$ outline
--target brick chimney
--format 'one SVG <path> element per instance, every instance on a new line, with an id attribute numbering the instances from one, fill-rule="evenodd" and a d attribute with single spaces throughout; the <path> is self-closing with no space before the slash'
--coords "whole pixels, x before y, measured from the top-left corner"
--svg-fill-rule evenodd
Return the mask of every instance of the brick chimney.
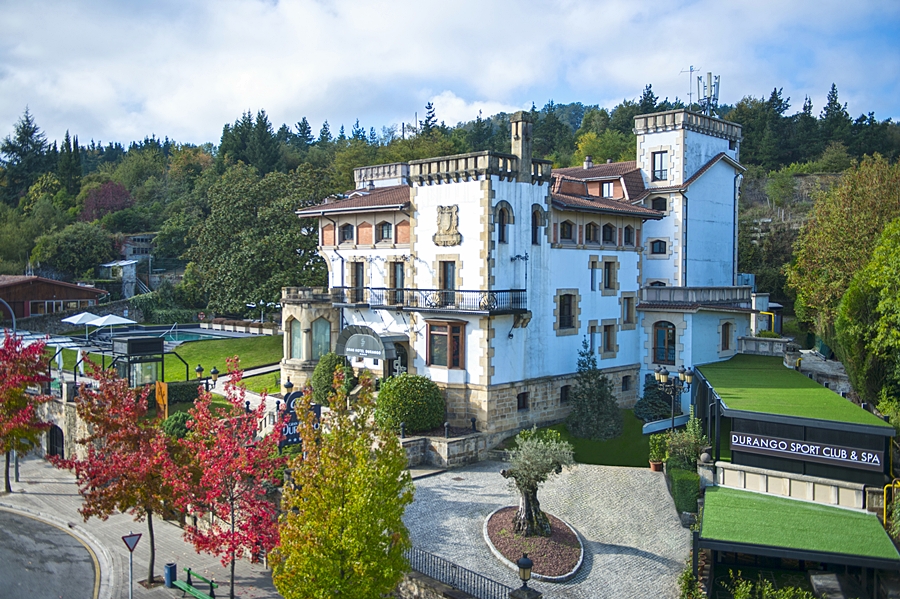
<path id="1" fill-rule="evenodd" d="M 530 113 L 525 111 L 519 111 L 510 116 L 511 140 L 511 151 L 519 160 L 519 168 L 517 181 L 531 183 L 532 179 L 531 171 L 532 167 L 532 148 L 533 144 L 532 131 L 532 123 Z"/>
<path id="2" fill-rule="evenodd" d="M 593 167 L 593 165 L 592 156 L 588 155 L 586 155 L 584 159 L 583 166 L 584 169 L 589 169 Z"/>

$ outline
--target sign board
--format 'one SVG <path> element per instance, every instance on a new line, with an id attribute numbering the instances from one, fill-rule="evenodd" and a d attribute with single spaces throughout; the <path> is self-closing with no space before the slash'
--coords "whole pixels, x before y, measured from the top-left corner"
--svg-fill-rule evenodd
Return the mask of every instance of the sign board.
<path id="1" fill-rule="evenodd" d="M 299 444 L 301 440 L 298 428 L 299 422 L 296 411 L 296 403 L 303 395 L 303 391 L 296 391 L 289 394 L 284 400 L 286 413 L 290 417 L 283 432 L 283 438 L 279 445 L 281 447 Z M 318 404 L 311 404 L 310 410 L 314 415 L 317 424 L 321 417 L 321 406 Z"/>
<path id="2" fill-rule="evenodd" d="M 129 552 L 133 552 L 140 539 L 143 534 L 140 533 L 123 536 L 122 539 L 128 548 Z"/>
<path id="3" fill-rule="evenodd" d="M 385 359 L 384 345 L 377 336 L 357 333 L 349 337 L 344 348 L 344 355 L 349 356 L 365 358 Z"/>
<path id="4" fill-rule="evenodd" d="M 167 419 L 169 415 L 168 410 L 168 387 L 167 383 L 160 381 L 156 381 L 155 386 L 155 397 L 157 405 L 157 417 L 162 416 L 163 419 Z"/>
<path id="5" fill-rule="evenodd" d="M 739 432 L 732 432 L 730 446 L 732 451 L 751 453 L 838 466 L 877 471 L 884 471 L 884 451 L 855 448 L 837 445 Z"/>

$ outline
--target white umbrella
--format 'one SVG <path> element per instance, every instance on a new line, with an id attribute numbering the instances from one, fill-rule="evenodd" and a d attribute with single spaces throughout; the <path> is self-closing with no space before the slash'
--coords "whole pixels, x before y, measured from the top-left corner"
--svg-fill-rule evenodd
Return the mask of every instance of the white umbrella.
<path id="1" fill-rule="evenodd" d="M 99 317 L 84 324 L 92 326 L 99 327 L 127 324 L 135 324 L 137 322 L 114 314 L 109 314 L 105 316 Z"/>
<path id="2" fill-rule="evenodd" d="M 101 317 L 89 312 L 85 312 L 62 319 L 61 322 L 77 325 L 85 324 L 85 339 L 87 339 L 88 334 L 88 330 L 87 328 L 89 323 Z"/>

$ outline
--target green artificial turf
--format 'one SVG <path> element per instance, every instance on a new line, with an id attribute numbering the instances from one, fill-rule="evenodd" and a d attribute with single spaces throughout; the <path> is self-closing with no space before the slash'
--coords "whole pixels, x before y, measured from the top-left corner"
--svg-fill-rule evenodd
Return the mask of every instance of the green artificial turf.
<path id="1" fill-rule="evenodd" d="M 595 441 L 587 439 L 577 439 L 570 435 L 565 424 L 559 424 L 549 427 L 560 432 L 564 441 L 570 442 L 574 448 L 574 457 L 576 462 L 590 464 L 617 466 L 640 467 L 648 467 L 649 461 L 649 436 L 642 434 L 643 422 L 635 417 L 632 410 L 622 409 L 621 413 L 623 418 L 623 433 L 618 437 L 604 441 Z M 504 447 L 514 447 L 514 438 L 504 443 Z"/>
<path id="2" fill-rule="evenodd" d="M 261 393 L 265 392 L 270 395 L 281 391 L 279 384 L 280 372 L 276 371 L 242 379 L 242 382 L 247 390 L 257 393 Z"/>
<path id="3" fill-rule="evenodd" d="M 715 390 L 729 409 L 859 424 L 889 428 L 891 425 L 798 372 L 784 367 L 781 358 L 739 354 L 726 361 L 702 366 L 698 369 Z"/>
<path id="4" fill-rule="evenodd" d="M 856 511 L 791 499 L 721 487 L 710 487 L 706 489 L 701 536 L 705 539 L 869 557 L 900 560 L 900 555 L 875 515 Z"/>

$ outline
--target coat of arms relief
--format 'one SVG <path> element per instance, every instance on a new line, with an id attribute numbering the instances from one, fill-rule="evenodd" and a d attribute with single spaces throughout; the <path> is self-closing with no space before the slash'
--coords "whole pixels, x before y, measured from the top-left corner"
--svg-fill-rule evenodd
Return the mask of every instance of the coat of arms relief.
<path id="1" fill-rule="evenodd" d="M 461 244 L 461 236 L 458 231 L 458 205 L 450 206 L 438 206 L 437 221 L 437 232 L 433 237 L 433 242 L 439 246 L 453 246 Z"/>

